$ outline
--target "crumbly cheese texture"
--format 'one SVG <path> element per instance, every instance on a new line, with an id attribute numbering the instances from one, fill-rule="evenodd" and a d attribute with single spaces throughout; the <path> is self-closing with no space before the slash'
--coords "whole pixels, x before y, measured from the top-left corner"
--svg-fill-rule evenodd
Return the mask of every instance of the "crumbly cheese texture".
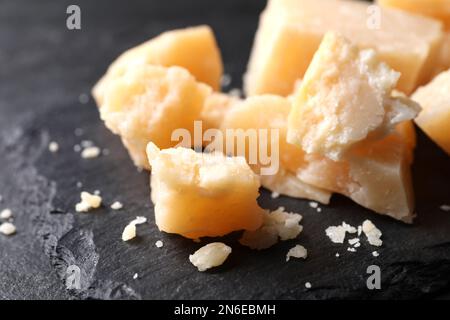
<path id="1" fill-rule="evenodd" d="M 261 250 L 266 249 L 276 244 L 279 239 L 283 241 L 287 240 L 294 239 L 300 234 L 303 229 L 303 227 L 299 224 L 302 219 L 301 214 L 286 212 L 284 208 L 281 207 L 272 212 L 266 211 L 264 215 L 264 220 L 262 226 L 258 229 L 254 231 L 245 231 L 239 241 L 243 245 L 251 248 L 252 249 Z"/>
<path id="2" fill-rule="evenodd" d="M 344 222 L 341 225 L 337 226 L 332 226 L 328 227 L 325 231 L 325 233 L 330 240 L 334 243 L 343 244 L 346 236 L 346 232 L 352 234 L 357 233 L 357 229 L 354 227 Z"/>
<path id="3" fill-rule="evenodd" d="M 15 225 L 9 222 L 5 222 L 0 224 L 0 233 L 8 236 L 13 234 L 16 233 L 16 229 Z"/>
<path id="4" fill-rule="evenodd" d="M 380 239 L 382 235 L 382 233 L 370 220 L 366 220 L 363 222 L 362 229 L 363 231 L 366 236 L 369 243 L 374 246 L 378 246 L 378 247 L 382 245 L 382 240 Z"/>
<path id="5" fill-rule="evenodd" d="M 237 105 L 240 100 L 239 98 L 226 94 L 218 92 L 214 92 L 205 98 L 205 103 L 200 116 L 200 120 L 202 121 L 202 126 L 203 130 L 212 129 L 219 129 L 226 115 L 230 110 L 233 106 Z"/>
<path id="6" fill-rule="evenodd" d="M 328 203 L 331 196 L 330 192 L 305 183 L 297 177 L 297 171 L 304 166 L 304 152 L 296 146 L 286 142 L 287 129 L 287 118 L 291 108 L 289 100 L 283 97 L 272 95 L 263 95 L 249 98 L 239 103 L 227 113 L 222 124 L 222 129 L 227 150 L 232 150 L 238 155 L 245 156 L 253 170 L 258 174 L 262 174 L 262 168 L 268 168 L 272 164 L 262 163 L 260 154 L 255 158 L 255 150 L 259 150 L 260 143 L 267 143 L 267 155 L 272 155 L 273 160 L 278 159 L 278 169 L 275 173 L 261 175 L 261 182 L 264 187 L 274 192 L 292 197 L 312 199 L 324 203 Z M 247 139 L 244 154 L 240 154 L 238 148 L 238 140 L 233 136 L 226 134 L 229 129 L 240 130 L 244 133 L 249 132 L 249 136 L 253 133 L 258 133 L 253 135 L 254 139 Z"/>
<path id="7" fill-rule="evenodd" d="M 420 88 L 411 97 L 421 105 L 423 110 L 415 120 L 417 125 L 436 143 L 448 154 L 450 155 L 450 70 L 449 70 L 440 74 L 431 82 L 425 86 Z"/>
<path id="8" fill-rule="evenodd" d="M 197 250 L 195 253 L 189 256 L 189 259 L 192 264 L 197 267 L 198 271 L 202 272 L 214 267 L 222 265 L 228 257 L 232 251 L 231 247 L 219 242 L 215 242 L 206 245 Z"/>
<path id="9" fill-rule="evenodd" d="M 221 55 L 211 28 L 207 26 L 192 27 L 165 32 L 158 36 L 136 47 L 130 49 L 121 54 L 111 65 L 106 73 L 95 86 L 93 90 L 93 95 L 99 107 L 103 106 L 104 99 L 107 89 L 107 87 L 123 76 L 128 68 L 133 66 L 142 67 L 149 65 L 157 65 L 166 67 L 177 66 L 185 68 L 199 81 L 207 84 L 215 90 L 219 90 L 223 69 Z"/>
<path id="10" fill-rule="evenodd" d="M 256 200 L 259 195 L 258 190 L 260 186 L 259 178 L 250 168 L 243 157 L 228 157 L 218 153 L 211 154 L 199 153 L 187 148 L 175 148 L 159 150 L 153 143 L 149 143 L 147 150 L 151 171 L 151 198 L 155 206 L 155 221 L 160 230 L 170 233 L 176 233 L 188 238 L 195 239 L 208 236 L 222 236 L 236 230 L 256 230 L 262 225 L 264 210 L 259 207 Z"/>
<path id="11" fill-rule="evenodd" d="M 140 216 L 138 216 L 125 227 L 122 233 L 122 240 L 124 241 L 128 241 L 136 237 L 137 231 L 136 225 L 145 223 L 148 220 L 144 217 Z"/>
<path id="12" fill-rule="evenodd" d="M 137 65 L 129 64 L 121 75 L 117 77 L 105 89 L 103 102 L 100 113 L 102 119 L 111 131 L 121 136 L 123 142 L 136 166 L 149 169 L 145 151 L 147 143 L 151 141 L 162 148 L 168 148 L 176 145 L 180 141 L 172 140 L 172 132 L 177 129 L 185 129 L 192 134 L 194 121 L 199 118 L 206 96 L 212 91 L 208 86 L 198 82 L 187 70 L 179 67 L 164 67 L 148 65 Z"/>
<path id="13" fill-rule="evenodd" d="M 288 252 L 286 256 L 286 262 L 288 262 L 289 261 L 291 257 L 296 258 L 301 258 L 306 259 L 307 257 L 307 249 L 301 245 L 296 245 L 295 247 L 291 248 Z"/>
<path id="14" fill-rule="evenodd" d="M 348 149 L 360 142 L 373 136 L 377 137 L 391 132 L 396 124 L 414 118 L 420 110 L 419 106 L 405 97 L 392 97 L 392 92 L 399 78 L 400 74 L 378 59 L 376 52 L 370 49 L 361 50 L 340 34 L 329 32 L 325 36 L 310 65 L 300 86 L 293 98 L 293 106 L 288 119 L 287 141 L 301 147 L 305 152 L 323 155 L 334 160 L 340 160 Z"/>
<path id="15" fill-rule="evenodd" d="M 0 213 L 0 219 L 8 219 L 12 217 L 12 210 L 7 208 L 8 209 L 3 209 Z"/>
<path id="16" fill-rule="evenodd" d="M 339 32 L 350 38 L 362 49 L 371 48 L 375 49 L 382 60 L 402 74 L 398 84 L 398 89 L 409 94 L 419 85 L 428 81 L 438 60 L 439 52 L 443 34 L 442 25 L 439 21 L 398 10 L 383 8 L 379 11 L 369 6 L 372 4 L 359 1 L 331 0 L 270 0 L 261 16 L 244 82 L 246 96 L 270 93 L 286 96 L 292 92 L 296 80 L 303 77 L 325 33 L 329 31 Z"/>
<path id="17" fill-rule="evenodd" d="M 81 197 L 81 201 L 80 202 L 76 204 L 75 208 L 77 212 L 87 212 L 93 209 L 99 208 L 102 202 L 102 198 L 99 195 L 91 194 L 87 192 L 83 191 L 80 196 Z"/>

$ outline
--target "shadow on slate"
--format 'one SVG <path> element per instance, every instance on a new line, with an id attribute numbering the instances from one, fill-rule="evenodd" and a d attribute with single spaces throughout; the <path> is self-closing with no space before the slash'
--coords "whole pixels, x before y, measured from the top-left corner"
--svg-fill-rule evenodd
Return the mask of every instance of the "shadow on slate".
<path id="1" fill-rule="evenodd" d="M 413 172 L 419 218 L 414 225 L 409 226 L 375 214 L 338 195 L 333 196 L 331 204 L 318 214 L 306 201 L 282 197 L 272 200 L 269 192 L 262 190 L 259 202 L 263 207 L 273 209 L 283 205 L 288 211 L 302 212 L 304 230 L 298 239 L 281 243 L 266 251 L 252 251 L 238 244 L 239 233 L 234 233 L 221 240 L 233 247 L 233 253 L 222 267 L 200 274 L 189 262 L 188 256 L 206 242 L 196 243 L 175 235 L 160 233 L 154 223 L 153 208 L 149 198 L 148 173 L 138 172 L 131 162 L 118 137 L 111 134 L 100 121 L 93 100 L 83 105 L 78 100 L 80 94 L 87 93 L 109 64 L 120 52 L 168 29 L 206 23 L 214 27 L 223 55 L 226 72 L 232 75 L 231 87 L 241 87 L 241 81 L 257 24 L 258 15 L 264 5 L 262 1 L 196 1 L 188 5 L 186 1 L 136 1 L 129 3 L 104 1 L 78 1 L 82 11 L 82 31 L 65 30 L 65 10 L 69 1 L 41 1 L 34 3 L 22 1 L 0 1 L 0 34 L 7 44 L 0 54 L 0 76 L 8 79 L 0 89 L 1 126 L 0 149 L 0 191 L 6 204 L 14 210 L 18 234 L 0 241 L 0 294 L 0 298 L 87 299 L 173 299 L 262 299 L 381 298 L 386 299 L 435 297 L 450 290 L 450 214 L 440 210 L 439 206 L 450 201 L 450 158 L 420 132 Z M 357 226 L 370 218 L 383 232 L 384 244 L 377 259 L 370 253 L 375 249 L 364 241 L 356 253 L 346 251 L 347 247 L 331 243 L 323 230 L 344 221 Z M 79 198 L 78 181 L 83 183 L 82 190 L 101 190 L 105 206 L 88 214 L 73 213 Z M 85 161 L 72 147 L 85 138 L 110 151 L 109 155 Z M 124 226 L 135 217 L 145 215 L 149 222 L 138 227 L 139 238 L 124 244 L 120 238 Z M 369 291 L 366 286 L 366 268 L 373 263 L 381 267 L 382 273 L 382 290 Z M 77 265 L 82 271 L 81 290 L 66 290 L 64 280 L 69 265 Z M 298 243 L 308 248 L 308 259 L 285 262 L 286 251 Z M 58 141 L 61 150 L 55 154 L 48 153 L 47 147 L 50 140 Z M 117 199 L 125 205 L 121 211 L 114 211 L 108 208 Z M 83 135 L 79 137 L 74 134 L 75 128 L 83 128 Z M 153 243 L 162 239 L 164 246 L 158 249 Z M 304 282 L 311 282 L 312 288 L 306 290 Z"/>

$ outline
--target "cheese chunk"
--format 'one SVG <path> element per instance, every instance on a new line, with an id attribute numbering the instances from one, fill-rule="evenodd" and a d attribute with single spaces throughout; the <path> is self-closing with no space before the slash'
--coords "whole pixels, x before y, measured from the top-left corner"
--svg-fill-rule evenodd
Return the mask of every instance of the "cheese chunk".
<path id="1" fill-rule="evenodd" d="M 380 6 L 387 7 L 395 8 L 407 11 L 415 14 L 428 16 L 442 21 L 444 24 L 446 29 L 450 30 L 450 0 L 376 0 Z"/>
<path id="2" fill-rule="evenodd" d="M 412 96 L 413 99 L 421 104 L 423 110 L 415 120 L 418 126 L 434 141 L 444 150 L 450 155 L 450 70 L 449 70 L 440 74 L 431 82 L 427 85 L 418 89 Z"/>
<path id="3" fill-rule="evenodd" d="M 103 106 L 103 96 L 107 86 L 115 81 L 115 79 L 122 76 L 130 66 L 158 65 L 167 67 L 176 66 L 182 67 L 188 70 L 198 81 L 206 83 L 215 90 L 219 90 L 223 69 L 221 55 L 212 31 L 208 26 L 193 27 L 165 32 L 158 36 L 136 47 L 129 49 L 122 54 L 112 63 L 107 72 L 96 85 L 93 90 L 93 94 L 99 106 Z"/>
<path id="4" fill-rule="evenodd" d="M 206 245 L 202 247 L 193 254 L 189 256 L 189 259 L 192 264 L 197 267 L 200 272 L 202 272 L 214 267 L 222 265 L 232 251 L 231 247 L 219 242 L 215 242 Z"/>
<path id="5" fill-rule="evenodd" d="M 293 107 L 289 115 L 287 141 L 301 147 L 305 152 L 322 155 L 338 161 L 350 148 L 369 137 L 377 138 L 391 132 L 397 123 L 414 118 L 420 110 L 419 106 L 405 97 L 392 97 L 392 92 L 399 78 L 399 74 L 380 61 L 376 53 L 372 49 L 361 50 L 345 38 L 337 33 L 330 32 L 326 34 L 310 65 L 300 86 L 293 98 Z"/>
<path id="6" fill-rule="evenodd" d="M 222 154 L 217 153 L 213 154 L 197 153 L 191 149 L 181 148 L 173 148 L 160 151 L 153 143 L 149 143 L 147 150 L 149 161 L 151 165 L 151 198 L 155 206 L 155 220 L 158 227 L 161 231 L 179 234 L 187 238 L 196 239 L 207 236 L 211 237 L 224 235 L 236 230 L 255 230 L 262 225 L 264 211 L 258 205 L 256 200 L 259 195 L 258 190 L 260 186 L 259 177 L 253 173 L 243 157 L 226 157 Z"/>
<path id="7" fill-rule="evenodd" d="M 206 98 L 204 107 L 203 108 L 200 119 L 202 122 L 203 130 L 212 129 L 220 129 L 222 122 L 228 111 L 240 101 L 240 99 L 230 95 L 218 92 L 214 92 Z"/>
<path id="8" fill-rule="evenodd" d="M 193 122 L 199 118 L 206 98 L 211 90 L 207 85 L 197 82 L 193 76 L 185 69 L 178 67 L 167 68 L 158 66 L 144 65 L 146 66 L 129 66 L 121 76 L 116 78 L 105 90 L 103 106 L 100 110 L 100 114 L 106 125 L 111 131 L 121 136 L 122 140 L 135 164 L 140 167 L 149 168 L 145 152 L 147 143 L 151 141 L 162 148 L 168 148 L 176 145 L 178 141 L 172 141 L 172 134 L 175 129 L 183 128 L 193 132 Z"/>
<path id="9" fill-rule="evenodd" d="M 318 201 L 324 203 L 328 203 L 331 196 L 330 192 L 314 187 L 303 182 L 296 177 L 296 173 L 304 164 L 304 153 L 301 149 L 294 145 L 287 143 L 286 139 L 287 129 L 287 118 L 291 109 L 291 105 L 288 99 L 278 96 L 272 95 L 263 95 L 249 98 L 236 105 L 237 106 L 228 112 L 223 122 L 222 127 L 226 141 L 226 145 L 231 145 L 233 143 L 237 148 L 238 142 L 234 137 L 230 140 L 231 135 L 227 136 L 226 132 L 228 129 L 241 130 L 249 134 L 254 133 L 255 143 L 251 143 L 250 139 L 246 139 L 246 145 L 243 154 L 236 155 L 245 156 L 251 167 L 257 174 L 261 174 L 261 169 L 270 165 L 266 163 L 262 163 L 261 155 L 259 153 L 262 138 L 267 142 L 267 155 L 271 155 L 273 162 L 278 161 L 278 169 L 275 174 L 265 175 L 261 175 L 261 182 L 264 187 L 274 192 L 285 195 L 298 198 L 305 198 Z M 230 149 L 237 153 L 239 150 L 228 147 L 227 151 Z M 273 136 L 274 130 L 277 130 L 278 136 Z M 258 130 L 267 130 L 265 132 Z M 253 152 L 252 156 L 249 152 Z"/>
<path id="10" fill-rule="evenodd" d="M 384 8 L 379 11 L 368 3 L 360 1 L 330 0 L 270 0 L 261 17 L 244 82 L 246 96 L 267 93 L 272 93 L 286 96 L 292 92 L 296 80 L 303 77 L 314 54 L 327 31 L 336 31 L 351 39 L 361 48 L 372 48 L 376 50 L 380 58 L 401 74 L 397 89 L 409 94 L 419 85 L 429 80 L 438 56 L 442 37 L 442 23 L 428 18 L 409 14 L 402 11 Z"/>

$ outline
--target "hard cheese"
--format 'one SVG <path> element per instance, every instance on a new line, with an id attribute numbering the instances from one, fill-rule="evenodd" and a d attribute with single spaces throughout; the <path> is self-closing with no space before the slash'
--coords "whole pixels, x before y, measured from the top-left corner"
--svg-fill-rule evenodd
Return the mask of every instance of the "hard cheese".
<path id="1" fill-rule="evenodd" d="M 440 74 L 431 82 L 427 85 L 418 89 L 412 96 L 412 99 L 420 103 L 423 109 L 415 121 L 421 129 L 443 149 L 450 155 L 450 70 L 449 70 Z"/>
<path id="2" fill-rule="evenodd" d="M 333 160 L 340 160 L 350 148 L 354 148 L 360 143 L 367 144 L 368 140 L 377 139 L 391 132 L 397 123 L 414 118 L 420 109 L 417 105 L 405 97 L 392 97 L 392 92 L 399 78 L 399 74 L 380 61 L 375 51 L 371 49 L 361 50 L 340 34 L 329 32 L 325 36 L 311 63 L 299 88 L 293 96 L 293 107 L 289 115 L 288 123 L 287 142 L 300 146 L 306 153 L 323 155 Z"/>
<path id="3" fill-rule="evenodd" d="M 401 73 L 398 89 L 409 94 L 420 84 L 429 80 L 438 56 L 442 38 L 442 26 L 440 22 L 424 17 L 409 14 L 400 10 L 384 9 L 379 12 L 369 8 L 369 4 L 358 1 L 330 0 L 270 0 L 265 10 L 262 14 L 244 81 L 246 95 L 255 95 L 265 93 L 273 93 L 286 96 L 292 92 L 296 80 L 303 77 L 306 70 L 325 33 L 330 30 L 339 32 L 351 39 L 361 48 L 374 48 L 382 60 Z"/>
<path id="4" fill-rule="evenodd" d="M 179 67 L 172 67 L 168 68 L 149 65 L 129 65 L 121 75 L 116 77 L 105 89 L 102 106 L 99 110 L 102 119 L 111 131 L 121 136 L 122 140 L 135 164 L 140 167 L 149 168 L 145 152 L 147 143 L 151 141 L 162 148 L 168 148 L 176 145 L 178 141 L 172 141 L 172 134 L 175 129 L 188 129 L 192 134 L 194 121 L 199 118 L 206 98 L 211 93 L 211 87 L 199 82 L 186 70 Z"/>
<path id="5" fill-rule="evenodd" d="M 256 230 L 262 225 L 264 210 L 259 207 L 256 200 L 259 195 L 258 190 L 260 186 L 259 178 L 250 168 L 243 157 L 227 157 L 219 153 L 214 154 L 198 153 L 190 149 L 182 148 L 175 148 L 160 150 L 151 142 L 147 148 L 148 159 L 152 169 L 151 174 L 151 197 L 155 207 L 155 221 L 160 230 L 170 233 L 176 233 L 188 238 L 196 239 L 207 236 L 211 237 L 224 235 L 236 230 Z"/>
<path id="6" fill-rule="evenodd" d="M 107 86 L 115 81 L 115 79 L 122 76 L 130 66 L 137 65 L 158 65 L 167 67 L 174 66 L 179 66 L 188 70 L 198 81 L 206 83 L 215 90 L 219 90 L 223 67 L 220 52 L 212 31 L 207 25 L 165 32 L 158 36 L 136 47 L 129 49 L 122 54 L 112 63 L 107 72 L 96 85 L 93 90 L 93 95 L 101 108 L 103 101 L 103 96 Z"/>

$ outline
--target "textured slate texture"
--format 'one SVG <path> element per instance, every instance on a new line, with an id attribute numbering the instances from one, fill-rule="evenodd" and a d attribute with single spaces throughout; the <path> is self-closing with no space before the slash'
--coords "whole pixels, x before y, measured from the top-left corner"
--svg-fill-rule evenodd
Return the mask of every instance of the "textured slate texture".
<path id="1" fill-rule="evenodd" d="M 82 11 L 82 31 L 68 31 L 65 27 L 67 1 L 4 1 L 0 2 L 0 191 L 4 199 L 0 206 L 13 208 L 18 233 L 11 237 L 0 236 L 0 299 L 57 299 L 114 298 L 129 299 L 214 298 L 218 299 L 301 298 L 412 298 L 445 296 L 450 287 L 450 213 L 439 210 L 439 206 L 450 201 L 450 159 L 420 132 L 413 171 L 419 217 L 414 225 L 408 226 L 374 214 L 339 196 L 334 196 L 330 206 L 317 213 L 304 201 L 282 197 L 274 200 L 263 190 L 260 200 L 262 207 L 274 209 L 281 205 L 290 210 L 303 213 L 304 230 L 298 240 L 282 243 L 266 251 L 254 252 L 237 244 L 238 232 L 222 240 L 233 247 L 233 253 L 223 266 L 207 273 L 200 273 L 188 262 L 188 255 L 202 245 L 177 236 L 160 233 L 154 224 L 153 207 L 149 200 L 148 174 L 134 168 L 118 138 L 105 129 L 91 100 L 85 104 L 79 103 L 79 94 L 87 93 L 114 57 L 124 50 L 168 29 L 205 23 L 214 28 L 223 53 L 226 70 L 234 78 L 230 87 L 239 87 L 263 1 L 134 1 L 77 1 Z M 383 231 L 384 244 L 377 259 L 370 254 L 375 249 L 363 241 L 357 253 L 346 252 L 346 246 L 333 245 L 324 234 L 325 227 L 346 221 L 356 226 L 368 217 Z M 89 214 L 74 214 L 74 206 L 79 198 L 78 180 L 88 191 L 101 190 L 106 205 L 118 199 L 125 205 L 122 211 L 113 211 L 106 206 Z M 110 150 L 110 155 L 84 161 L 72 148 L 83 139 L 93 140 L 97 145 Z M 140 237 L 126 244 L 120 240 L 123 227 L 137 215 L 145 215 L 150 222 L 137 228 Z M 380 265 L 382 272 L 382 291 L 369 291 L 366 287 L 366 267 L 372 264 Z M 64 282 L 67 267 L 74 264 L 82 269 L 81 290 L 66 290 Z M 308 260 L 284 262 L 286 251 L 297 243 L 304 245 L 309 251 Z M 53 155 L 46 150 L 50 140 L 59 142 L 60 151 Z M 163 239 L 164 247 L 158 250 L 153 243 Z M 85 132 L 79 137 L 74 134 L 76 127 Z M 312 282 L 312 289 L 306 290 L 305 281 Z M 134 281 L 133 274 L 138 272 L 139 278 Z"/>

